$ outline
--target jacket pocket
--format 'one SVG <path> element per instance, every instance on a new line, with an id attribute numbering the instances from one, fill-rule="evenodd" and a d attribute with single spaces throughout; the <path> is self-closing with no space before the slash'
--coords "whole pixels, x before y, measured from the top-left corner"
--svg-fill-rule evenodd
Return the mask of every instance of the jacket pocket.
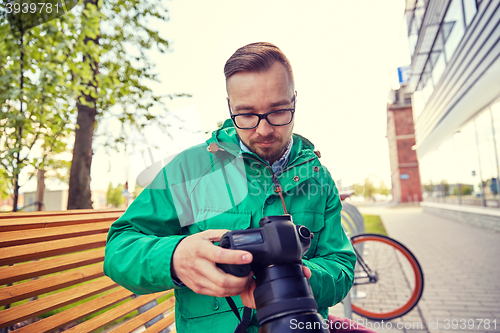
<path id="1" fill-rule="evenodd" d="M 236 230 L 249 229 L 251 222 L 251 213 L 236 212 L 224 211 L 224 212 L 211 209 L 204 209 L 198 211 L 198 220 L 201 222 L 197 222 L 196 225 L 201 231 L 212 229 L 223 229 Z"/>
<path id="2" fill-rule="evenodd" d="M 181 316 L 187 319 L 191 319 L 204 317 L 223 313 L 227 312 L 236 319 L 236 316 L 232 312 L 230 307 L 225 298 L 203 295 L 194 293 L 193 291 L 187 288 L 175 290 L 176 301 Z M 233 297 L 234 302 L 238 308 L 243 308 L 240 297 Z"/>
<path id="3" fill-rule="evenodd" d="M 315 211 L 302 211 L 294 213 L 290 213 L 292 216 L 294 224 L 306 226 L 314 235 L 309 250 L 305 253 L 304 258 L 309 259 L 313 257 L 316 251 L 317 244 L 319 240 L 319 232 L 325 227 L 324 213 Z"/>

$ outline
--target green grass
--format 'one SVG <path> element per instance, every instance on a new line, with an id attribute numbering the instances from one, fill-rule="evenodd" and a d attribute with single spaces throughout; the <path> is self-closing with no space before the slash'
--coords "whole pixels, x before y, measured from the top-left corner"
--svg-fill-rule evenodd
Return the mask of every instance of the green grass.
<path id="1" fill-rule="evenodd" d="M 387 232 L 381 219 L 379 215 L 363 215 L 364 220 L 365 224 L 365 232 L 368 233 L 380 234 L 383 235 L 388 236 Z"/>

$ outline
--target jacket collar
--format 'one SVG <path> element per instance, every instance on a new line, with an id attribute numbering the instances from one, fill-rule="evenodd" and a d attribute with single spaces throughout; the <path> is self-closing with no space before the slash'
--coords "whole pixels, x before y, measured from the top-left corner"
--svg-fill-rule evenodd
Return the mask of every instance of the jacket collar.
<path id="1" fill-rule="evenodd" d="M 233 123 L 231 119 L 227 119 L 223 124 L 222 127 L 214 131 L 211 138 L 207 140 L 207 144 L 215 143 L 216 144 L 227 152 L 235 156 L 237 156 L 243 153 L 239 144 L 240 141 Z M 299 163 L 302 163 L 317 156 L 314 153 L 314 145 L 307 139 L 297 134 L 293 134 L 293 144 L 290 151 L 288 166 L 292 166 Z M 250 152 L 246 152 L 243 154 L 249 154 L 263 161 L 257 154 Z"/>

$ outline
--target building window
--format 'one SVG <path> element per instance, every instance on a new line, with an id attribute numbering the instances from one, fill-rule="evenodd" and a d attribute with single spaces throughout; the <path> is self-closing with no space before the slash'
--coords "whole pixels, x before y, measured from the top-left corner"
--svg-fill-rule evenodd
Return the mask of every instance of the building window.
<path id="1" fill-rule="evenodd" d="M 439 185 L 441 180 L 441 170 L 438 159 L 439 153 L 438 149 L 427 154 L 421 159 L 419 161 L 419 165 L 421 176 L 421 181 L 423 185 L 423 199 L 426 201 L 434 201 L 432 202 L 440 201 L 442 196 Z"/>
<path id="2" fill-rule="evenodd" d="M 409 42 L 410 50 L 411 57 L 413 57 L 417 43 L 418 39 L 418 30 L 416 26 L 416 21 L 417 20 L 413 19 L 410 28 L 409 36 L 408 38 Z"/>
<path id="3" fill-rule="evenodd" d="M 464 11 L 465 17 L 465 22 L 466 26 L 470 26 L 469 25 L 473 19 L 477 12 L 476 4 L 476 0 L 463 0 Z"/>
<path id="4" fill-rule="evenodd" d="M 460 203 L 466 205 L 482 206 L 481 193 L 479 186 L 481 182 L 480 175 L 478 157 L 475 125 L 474 121 L 471 121 L 463 128 L 453 136 L 454 143 L 456 151 L 456 161 L 458 189 L 458 193 L 460 193 Z"/>
<path id="5" fill-rule="evenodd" d="M 496 155 L 493 138 L 492 118 L 490 109 L 488 109 L 475 120 L 477 129 L 479 161 L 480 161 L 480 171 L 481 180 L 478 185 L 483 193 L 485 200 L 484 205 L 492 207 L 498 207 L 498 190 L 497 186 L 498 170 L 496 163 Z"/>
<path id="6" fill-rule="evenodd" d="M 433 65 L 432 75 L 433 81 L 436 85 L 438 83 L 446 67 L 445 57 L 443 52 L 440 52 L 437 57 L 436 61 Z"/>
<path id="7" fill-rule="evenodd" d="M 427 103 L 429 100 L 432 94 L 434 88 L 433 87 L 432 80 L 430 76 L 428 75 L 424 75 L 423 79 L 424 81 L 423 85 L 424 85 L 422 90 L 425 103 Z"/>
<path id="8" fill-rule="evenodd" d="M 461 41 L 465 31 L 464 24 L 464 20 L 462 4 L 462 0 L 452 0 L 450 4 L 443 23 L 443 34 L 445 45 L 445 49 L 447 60 L 449 61 Z"/>
<path id="9" fill-rule="evenodd" d="M 415 124 L 417 120 L 425 106 L 425 101 L 422 90 L 421 89 L 414 92 L 412 98 L 412 108 L 414 120 Z"/>
<path id="10" fill-rule="evenodd" d="M 416 24 L 417 34 L 419 30 L 420 31 L 423 20 L 425 12 L 425 1 L 423 0 L 418 0 L 414 12 L 414 16 L 415 16 L 414 20 Z"/>

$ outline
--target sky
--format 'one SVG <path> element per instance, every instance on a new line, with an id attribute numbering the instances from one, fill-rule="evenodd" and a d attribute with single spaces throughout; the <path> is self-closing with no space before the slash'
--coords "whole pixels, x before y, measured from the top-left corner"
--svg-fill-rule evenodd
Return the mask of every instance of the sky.
<path id="1" fill-rule="evenodd" d="M 108 155 L 102 148 L 94 147 L 91 188 L 105 190 L 111 180 L 114 185 L 128 181 L 132 186 L 137 175 L 154 161 L 158 161 L 183 149 L 203 141 L 208 137 L 202 133 L 216 130 L 218 122 L 225 120 L 228 115 L 223 67 L 226 61 L 237 48 L 253 42 L 264 41 L 277 45 L 290 60 L 294 73 L 297 98 L 294 132 L 308 138 L 322 154 L 321 162 L 328 167 L 333 177 L 344 186 L 363 181 L 369 174 L 390 186 L 390 173 L 388 147 L 386 136 L 386 107 L 389 89 L 397 85 L 397 68 L 410 64 L 404 17 L 405 0 L 364 0 L 270 1 L 224 0 L 213 2 L 198 0 L 185 1 L 173 0 L 166 2 L 170 19 L 167 23 L 153 24 L 170 43 L 171 51 L 165 54 L 152 53 L 161 84 L 151 84 L 155 92 L 164 94 L 175 93 L 190 93 L 192 98 L 178 98 L 167 103 L 167 107 L 176 118 L 183 118 L 182 125 L 172 127 L 168 135 L 154 128 L 148 129 L 145 135 L 150 145 L 157 145 L 160 149 L 152 149 L 150 155 L 147 144 L 135 150 Z M 21 192 L 35 190 L 36 182 L 29 182 Z M 46 184 L 49 189 L 65 188 L 62 184 Z"/>

